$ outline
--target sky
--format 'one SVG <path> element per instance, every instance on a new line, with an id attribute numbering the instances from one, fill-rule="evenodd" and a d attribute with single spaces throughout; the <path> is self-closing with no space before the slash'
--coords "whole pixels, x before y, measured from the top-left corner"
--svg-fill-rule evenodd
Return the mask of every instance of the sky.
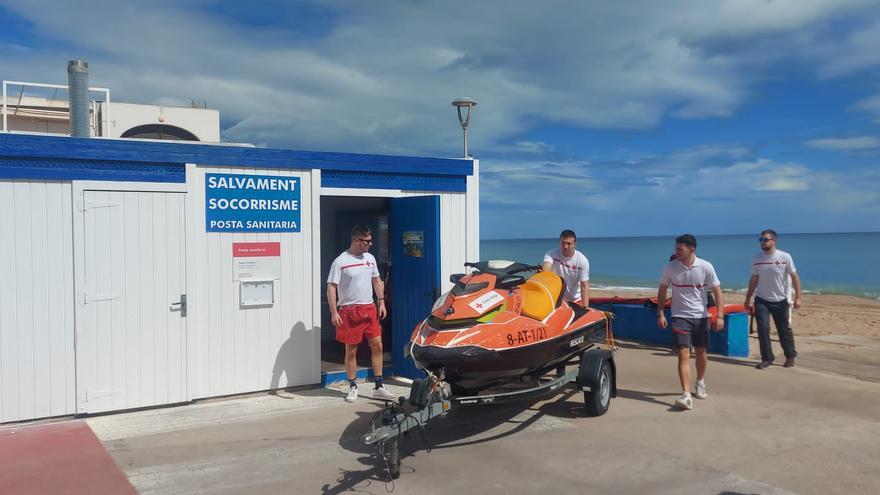
<path id="1" fill-rule="evenodd" d="M 470 153 L 479 160 L 482 238 L 556 237 L 563 228 L 573 228 L 580 237 L 755 233 L 769 227 L 785 233 L 880 231 L 880 1 L 849 0 L 535 1 L 288 1 L 162 0 L 90 1 L 0 0 L 0 79 L 66 83 L 67 60 L 88 60 L 92 86 L 110 87 L 115 101 L 189 106 L 194 99 L 221 111 L 222 140 L 291 149 L 444 157 L 462 156 L 462 135 L 451 100 L 464 96 L 478 100 L 468 132 Z"/>

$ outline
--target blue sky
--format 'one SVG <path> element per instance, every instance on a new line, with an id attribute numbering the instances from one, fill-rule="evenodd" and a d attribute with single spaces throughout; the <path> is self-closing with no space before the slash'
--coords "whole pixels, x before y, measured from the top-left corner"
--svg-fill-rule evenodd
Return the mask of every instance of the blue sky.
<path id="1" fill-rule="evenodd" d="M 0 78 L 64 83 L 67 59 L 89 60 L 92 85 L 111 87 L 115 101 L 187 105 L 193 98 L 221 111 L 224 140 L 284 148 L 434 156 L 459 156 L 462 136 L 450 100 L 465 95 L 479 100 L 469 132 L 471 151 L 481 162 L 481 235 L 486 238 L 551 237 L 570 227 L 583 236 L 753 233 L 769 226 L 781 232 L 880 231 L 880 1 L 765 0 L 633 2 L 575 1 L 526 2 L 390 1 L 383 2 L 315 1 L 236 2 L 200 0 L 192 1 L 60 2 L 37 0 L 0 0 Z"/>

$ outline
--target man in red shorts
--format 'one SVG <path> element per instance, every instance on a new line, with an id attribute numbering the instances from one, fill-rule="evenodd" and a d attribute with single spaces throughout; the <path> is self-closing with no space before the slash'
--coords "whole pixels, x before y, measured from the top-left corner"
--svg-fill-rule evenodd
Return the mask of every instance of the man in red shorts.
<path id="1" fill-rule="evenodd" d="M 369 228 L 358 225 L 352 229 L 350 247 L 336 258 L 331 266 L 327 282 L 327 297 L 331 315 L 331 321 L 336 329 L 336 340 L 345 345 L 345 366 L 350 387 L 345 400 L 352 403 L 358 398 L 358 388 L 356 382 L 356 361 L 357 347 L 366 335 L 371 351 L 371 362 L 374 370 L 375 384 L 374 397 L 384 399 L 395 399 L 394 395 L 383 386 L 383 351 L 379 321 L 385 318 L 387 313 L 383 293 L 383 285 L 377 267 L 376 260 L 368 251 L 372 243 L 372 234 Z M 378 310 L 372 299 L 375 292 L 378 302 Z"/>

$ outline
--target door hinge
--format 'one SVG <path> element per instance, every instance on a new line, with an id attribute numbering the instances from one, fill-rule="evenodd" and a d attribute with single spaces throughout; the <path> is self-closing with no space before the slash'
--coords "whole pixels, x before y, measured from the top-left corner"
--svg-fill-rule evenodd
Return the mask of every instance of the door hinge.
<path id="1" fill-rule="evenodd" d="M 95 302 L 113 300 L 119 298 L 119 295 L 109 294 L 103 294 L 83 292 L 83 303 L 84 305 Z"/>
<path id="2" fill-rule="evenodd" d="M 94 412 L 94 406 L 90 407 L 89 404 L 94 401 L 104 398 L 119 395 L 120 392 L 116 390 L 86 390 L 88 391 L 78 393 L 79 398 L 77 410 L 81 413 L 87 413 Z"/>
<path id="3" fill-rule="evenodd" d="M 107 202 L 91 200 L 85 200 L 81 203 L 82 205 L 81 211 L 85 212 L 86 211 L 92 209 L 113 207 L 122 205 L 121 203 Z"/>

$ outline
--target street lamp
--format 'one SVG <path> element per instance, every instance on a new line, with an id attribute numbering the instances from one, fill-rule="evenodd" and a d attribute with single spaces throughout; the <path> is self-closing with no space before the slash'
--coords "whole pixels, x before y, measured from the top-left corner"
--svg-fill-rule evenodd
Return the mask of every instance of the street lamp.
<path id="1" fill-rule="evenodd" d="M 478 104 L 477 101 L 471 98 L 464 97 L 462 98 L 458 98 L 451 103 L 457 108 L 459 122 L 463 130 L 464 144 L 464 157 L 469 159 L 467 136 L 467 128 L 470 122 L 472 108 Z M 466 115 L 463 117 L 462 112 L 462 108 L 467 108 Z"/>

